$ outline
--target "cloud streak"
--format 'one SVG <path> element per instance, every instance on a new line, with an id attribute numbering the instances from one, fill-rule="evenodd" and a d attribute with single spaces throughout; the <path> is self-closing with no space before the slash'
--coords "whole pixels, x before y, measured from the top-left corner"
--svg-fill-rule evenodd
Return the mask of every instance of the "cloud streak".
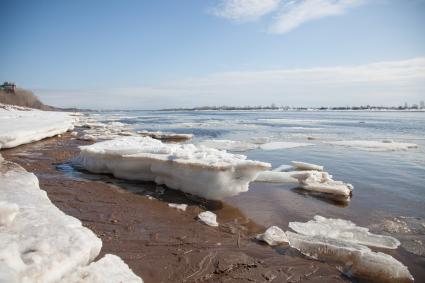
<path id="1" fill-rule="evenodd" d="M 305 23 L 326 17 L 342 15 L 351 9 L 360 5 L 364 4 L 366 0 L 278 0 L 222 0 L 216 7 L 212 9 L 212 14 L 216 16 L 239 22 L 244 22 L 258 19 L 273 12 L 278 12 L 274 18 L 268 29 L 269 33 L 283 34 L 295 29 Z"/>
<path id="2" fill-rule="evenodd" d="M 233 72 L 217 73 L 202 77 L 187 78 L 178 81 L 166 82 L 157 85 L 129 88 L 122 88 L 86 91 L 82 90 L 69 91 L 57 90 L 36 90 L 36 94 L 46 102 L 54 105 L 117 109 L 151 109 L 181 107 L 189 107 L 205 105 L 263 105 L 274 103 L 282 105 L 311 106 L 375 104 L 396 105 L 405 101 L 416 101 L 422 98 L 425 91 L 425 56 L 408 60 L 380 62 L 361 65 L 308 68 L 298 69 L 282 69 L 258 71 Z"/>
<path id="3" fill-rule="evenodd" d="M 277 9 L 281 0 L 221 0 L 220 4 L 216 8 L 212 9 L 212 14 L 216 15 L 216 16 L 240 22 L 247 21 L 255 20 Z"/>

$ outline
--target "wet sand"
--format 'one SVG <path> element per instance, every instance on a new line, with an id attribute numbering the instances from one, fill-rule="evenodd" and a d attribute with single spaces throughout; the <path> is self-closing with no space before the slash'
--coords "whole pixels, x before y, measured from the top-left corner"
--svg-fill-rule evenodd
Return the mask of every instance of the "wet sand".
<path id="1" fill-rule="evenodd" d="M 331 265 L 317 261 L 307 259 L 286 245 L 273 248 L 253 240 L 257 233 L 263 232 L 265 228 L 249 219 L 237 208 L 222 202 L 211 202 L 158 186 L 150 182 L 131 182 L 121 181 L 106 175 L 97 175 L 69 170 L 69 161 L 78 154 L 78 146 L 89 143 L 72 138 L 68 133 L 61 136 L 7 150 L 1 152 L 5 159 L 19 164 L 27 170 L 36 174 L 40 182 L 40 187 L 47 192 L 53 203 L 66 213 L 79 219 L 102 239 L 103 245 L 100 257 L 107 253 L 117 254 L 129 265 L 131 269 L 148 283 L 152 282 L 337 282 L 350 281 Z M 216 228 L 207 226 L 196 220 L 197 213 L 207 209 L 217 213 L 220 226 Z M 168 202 L 189 204 L 188 210 L 183 211 L 168 207 Z"/>

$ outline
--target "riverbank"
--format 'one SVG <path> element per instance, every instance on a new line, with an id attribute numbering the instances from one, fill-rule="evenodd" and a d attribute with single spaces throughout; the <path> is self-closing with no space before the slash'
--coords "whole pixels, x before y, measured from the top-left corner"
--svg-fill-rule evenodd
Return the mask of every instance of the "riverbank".
<path id="1" fill-rule="evenodd" d="M 68 162 L 78 154 L 78 146 L 91 143 L 73 138 L 69 132 L 60 137 L 56 137 L 2 151 L 3 158 L 17 163 L 38 177 L 41 188 L 46 191 L 52 202 L 64 212 L 79 219 L 102 239 L 103 245 L 100 256 L 110 253 L 120 256 L 136 274 L 142 277 L 145 282 L 245 282 L 249 281 L 264 282 L 275 280 L 275 282 L 298 282 L 302 281 L 317 282 L 338 282 L 347 281 L 336 268 L 328 264 L 306 259 L 286 245 L 272 248 L 252 240 L 257 233 L 263 232 L 265 228 L 251 221 L 237 208 L 218 202 L 210 202 L 188 197 L 182 193 L 172 190 L 165 190 L 161 187 L 149 182 L 123 182 L 107 176 L 94 175 L 82 172 L 70 174 Z M 197 213 L 207 209 L 216 212 L 220 223 L 220 228 L 209 227 L 196 220 Z M 167 203 L 186 203 L 190 206 L 184 211 L 169 207 Z"/>

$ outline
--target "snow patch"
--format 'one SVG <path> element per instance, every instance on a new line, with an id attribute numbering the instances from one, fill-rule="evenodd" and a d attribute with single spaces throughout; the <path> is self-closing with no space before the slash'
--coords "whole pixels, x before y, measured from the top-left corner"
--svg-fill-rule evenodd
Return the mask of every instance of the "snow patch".
<path id="1" fill-rule="evenodd" d="M 178 209 L 179 210 L 186 211 L 186 210 L 188 206 L 187 204 L 181 204 L 169 203 L 168 206 L 174 208 Z"/>
<path id="2" fill-rule="evenodd" d="M 85 169 L 95 173 L 112 173 L 115 177 L 132 180 L 153 181 L 159 184 L 163 184 L 171 188 L 203 197 L 207 199 L 220 199 L 238 194 L 247 191 L 249 183 L 254 180 L 259 172 L 270 168 L 270 164 L 257 161 L 247 160 L 246 156 L 233 154 L 222 151 L 201 146 L 198 147 L 192 144 L 166 144 L 149 137 L 127 137 L 98 143 L 92 145 L 80 147 L 81 151 L 79 156 L 75 161 Z"/>

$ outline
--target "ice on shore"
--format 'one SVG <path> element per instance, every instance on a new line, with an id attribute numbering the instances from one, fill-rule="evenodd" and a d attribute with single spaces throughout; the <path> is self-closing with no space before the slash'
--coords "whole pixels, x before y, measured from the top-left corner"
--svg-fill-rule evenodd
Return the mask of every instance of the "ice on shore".
<path id="1" fill-rule="evenodd" d="M 188 206 L 187 204 L 183 204 L 169 203 L 168 206 L 174 208 L 178 209 L 179 210 L 186 211 L 186 210 Z"/>
<path id="2" fill-rule="evenodd" d="M 0 149 L 5 148 L 10 148 L 40 140 L 48 137 L 52 137 L 66 132 L 73 129 L 75 120 L 75 117 L 71 114 L 67 112 L 44 111 L 21 107 L 0 105 Z"/>
<path id="3" fill-rule="evenodd" d="M 0 201 L 0 228 L 3 226 L 8 226 L 12 223 L 16 216 L 19 210 L 19 206 L 16 204 L 3 201 Z"/>
<path id="4" fill-rule="evenodd" d="M 198 218 L 199 220 L 209 226 L 215 227 L 219 226 L 218 225 L 216 218 L 216 214 L 213 214 L 215 213 L 208 211 L 203 212 L 199 213 Z"/>
<path id="5" fill-rule="evenodd" d="M 238 151 L 246 151 L 254 149 L 258 147 L 259 146 L 253 143 L 243 141 L 223 140 L 205 140 L 198 144 L 200 145 L 221 150 Z"/>
<path id="6" fill-rule="evenodd" d="M 336 239 L 347 241 L 358 244 L 380 248 L 395 249 L 400 245 L 400 242 L 394 237 L 387 236 L 370 233 L 368 228 L 360 227 L 356 225 L 352 222 L 347 220 L 327 218 L 317 215 L 313 219 L 305 223 L 297 222 L 290 222 L 289 227 L 300 234 L 308 236 L 321 236 Z"/>
<path id="7" fill-rule="evenodd" d="M 413 282 L 413 277 L 406 266 L 391 256 L 380 252 L 374 252 L 365 246 L 350 242 L 338 239 L 321 236 L 316 236 L 302 235 L 288 231 L 286 232 L 290 246 L 298 250 L 305 255 L 315 259 L 336 263 L 341 266 L 341 271 L 348 275 L 368 279 L 377 282 Z"/>
<path id="8" fill-rule="evenodd" d="M 256 239 L 266 242 L 268 245 L 273 246 L 278 245 L 282 243 L 287 243 L 288 239 L 284 231 L 278 227 L 276 226 L 271 226 L 262 234 L 256 235 Z"/>
<path id="9" fill-rule="evenodd" d="M 138 131 L 137 133 L 141 135 L 141 136 L 145 136 L 164 141 L 185 141 L 189 140 L 193 138 L 193 134 L 184 134 L 167 132 L 155 131 L 156 132 L 148 131 Z"/>
<path id="10" fill-rule="evenodd" d="M 90 265 L 78 268 L 75 272 L 61 279 L 60 282 L 67 283 L 117 283 L 121 282 L 130 283 L 143 283 L 142 279 L 133 273 L 126 263 L 122 261 L 122 259 L 114 255 L 107 254 L 99 260 L 90 264 Z"/>
<path id="11" fill-rule="evenodd" d="M 310 191 L 329 194 L 338 197 L 342 197 L 348 200 L 352 193 L 353 187 L 351 184 L 345 183 L 341 181 L 337 181 L 332 179 L 332 175 L 326 172 L 317 171 L 311 170 L 305 171 L 292 171 L 288 172 L 268 171 L 264 171 L 259 173 L 255 181 L 259 182 L 282 183 L 297 184 L 304 189 Z"/>
<path id="12" fill-rule="evenodd" d="M 63 276 L 69 276 L 95 259 L 99 253 L 102 245 L 101 240 L 90 230 L 82 225 L 78 219 L 67 215 L 54 206 L 45 192 L 39 188 L 38 180 L 34 174 L 26 172 L 22 167 L 10 162 L 2 161 L 0 165 L 0 216 L 4 225 L 0 225 L 0 282 L 62 282 Z M 115 272 L 111 266 L 110 272 Z"/>
<path id="13" fill-rule="evenodd" d="M 246 156 L 233 154 L 218 150 L 191 144 L 166 144 L 149 137 L 126 137 L 97 143 L 87 146 L 80 146 L 81 152 L 76 161 L 82 168 L 95 173 L 110 173 L 119 178 L 132 180 L 153 181 L 160 184 L 208 199 L 213 199 L 217 200 L 247 191 L 249 183 L 254 180 L 259 172 L 270 168 L 270 164 L 257 161 L 247 160 Z"/>
<path id="14" fill-rule="evenodd" d="M 350 147 L 362 150 L 371 151 L 389 151 L 406 150 L 419 147 L 417 144 L 411 143 L 395 142 L 391 140 L 374 141 L 366 140 L 353 140 L 349 141 L 329 141 L 324 143 L 340 146 Z"/>
<path id="15" fill-rule="evenodd" d="M 285 149 L 289 149 L 293 148 L 309 146 L 314 145 L 310 143 L 286 142 L 268 142 L 270 143 L 261 144 L 260 147 L 261 149 L 266 150 L 272 150 Z"/>
<path id="16" fill-rule="evenodd" d="M 323 171 L 324 169 L 324 167 L 323 166 L 309 163 L 297 161 L 292 161 L 291 163 L 294 168 L 301 170 L 310 170 Z"/>

